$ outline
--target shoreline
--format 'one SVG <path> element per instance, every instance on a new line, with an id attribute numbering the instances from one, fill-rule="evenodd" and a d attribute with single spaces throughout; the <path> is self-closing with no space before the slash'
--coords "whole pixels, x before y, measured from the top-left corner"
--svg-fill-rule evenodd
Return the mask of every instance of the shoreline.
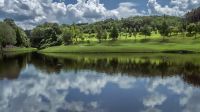
<path id="1" fill-rule="evenodd" d="M 192 48 L 178 49 L 174 48 L 176 49 L 170 48 L 171 49 L 163 48 L 157 48 L 139 47 L 135 47 L 137 48 L 126 46 L 108 46 L 86 46 L 82 47 L 74 46 L 57 46 L 55 47 L 51 47 L 41 50 L 37 51 L 40 53 L 89 53 L 108 53 L 163 53 L 180 54 L 199 54 L 200 52 L 198 49 L 199 48 L 196 48 L 192 50 Z"/>

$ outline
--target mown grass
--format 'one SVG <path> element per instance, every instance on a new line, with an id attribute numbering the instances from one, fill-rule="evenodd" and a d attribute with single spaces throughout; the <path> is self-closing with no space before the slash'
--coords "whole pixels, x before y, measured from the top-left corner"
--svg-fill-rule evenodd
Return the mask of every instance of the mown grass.
<path id="1" fill-rule="evenodd" d="M 118 40 L 114 41 L 110 40 L 102 41 L 102 43 L 98 43 L 98 40 L 94 38 L 89 39 L 90 41 L 89 43 L 85 42 L 80 42 L 79 44 L 75 45 L 70 45 L 66 46 L 62 45 L 63 46 L 50 47 L 42 50 L 39 52 L 54 53 L 159 53 L 168 51 L 171 52 L 176 52 L 185 51 L 196 52 L 196 53 L 200 52 L 200 38 L 188 37 L 186 37 L 180 34 L 175 36 L 162 38 L 159 34 L 157 34 L 153 33 L 152 36 L 144 38 L 146 37 L 139 35 L 136 38 L 132 37 L 126 37 L 124 33 L 121 36 Z"/>

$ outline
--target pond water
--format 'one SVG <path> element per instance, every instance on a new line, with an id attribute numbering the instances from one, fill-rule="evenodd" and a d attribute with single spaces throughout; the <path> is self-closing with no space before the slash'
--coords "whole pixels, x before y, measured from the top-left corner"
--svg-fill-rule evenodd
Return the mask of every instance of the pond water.
<path id="1" fill-rule="evenodd" d="M 197 55 L 190 55 L 142 54 L 88 54 L 41 54 L 33 53 L 31 54 L 9 55 L 4 55 L 0 57 L 0 112 L 199 112 L 200 108 L 200 57 Z"/>

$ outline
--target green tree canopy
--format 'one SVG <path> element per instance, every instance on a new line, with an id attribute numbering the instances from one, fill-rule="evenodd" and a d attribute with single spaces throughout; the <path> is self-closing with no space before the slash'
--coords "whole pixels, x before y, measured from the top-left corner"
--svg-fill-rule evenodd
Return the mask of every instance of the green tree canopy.
<path id="1" fill-rule="evenodd" d="M 150 27 L 147 25 L 145 25 L 142 29 L 142 34 L 146 36 L 144 37 L 149 36 L 151 35 L 151 27 Z"/>
<path id="2" fill-rule="evenodd" d="M 16 43 L 16 34 L 14 29 L 9 25 L 3 22 L 0 22 L 0 43 L 1 49 L 7 45 L 15 45 Z"/>
<path id="3" fill-rule="evenodd" d="M 117 39 L 119 35 L 118 30 L 116 26 L 117 25 L 114 25 L 110 33 L 110 38 L 113 40 L 117 40 Z"/>
<path id="4" fill-rule="evenodd" d="M 160 35 L 161 33 L 161 37 L 162 35 L 164 39 L 165 36 L 169 36 L 170 30 L 170 28 L 166 21 L 164 20 L 161 25 L 159 29 L 158 28 Z"/>

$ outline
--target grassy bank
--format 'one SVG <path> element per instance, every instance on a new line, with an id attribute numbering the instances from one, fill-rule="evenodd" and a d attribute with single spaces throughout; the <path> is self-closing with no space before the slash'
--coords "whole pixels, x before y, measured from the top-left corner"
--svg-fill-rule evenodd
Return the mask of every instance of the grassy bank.
<path id="1" fill-rule="evenodd" d="M 50 47 L 42 50 L 39 52 L 48 53 L 164 53 L 162 52 L 169 53 L 199 53 L 200 51 L 200 38 L 189 37 L 185 37 L 180 35 L 177 36 L 167 37 L 164 40 L 157 34 L 152 35 L 152 36 L 145 38 L 143 36 L 139 35 L 135 38 L 133 37 L 129 37 L 127 38 L 123 36 L 121 37 L 116 41 L 106 40 L 108 41 L 102 41 L 102 43 L 98 43 L 98 40 L 94 38 L 90 39 L 90 43 L 83 42 L 79 42 L 79 44 L 75 45 L 70 45 L 66 46 L 62 45 L 63 46 Z"/>
<path id="2" fill-rule="evenodd" d="M 35 48 L 23 48 L 17 47 L 15 48 L 7 48 L 3 49 L 3 52 L 8 53 L 24 53 L 36 51 L 38 50 Z"/>

